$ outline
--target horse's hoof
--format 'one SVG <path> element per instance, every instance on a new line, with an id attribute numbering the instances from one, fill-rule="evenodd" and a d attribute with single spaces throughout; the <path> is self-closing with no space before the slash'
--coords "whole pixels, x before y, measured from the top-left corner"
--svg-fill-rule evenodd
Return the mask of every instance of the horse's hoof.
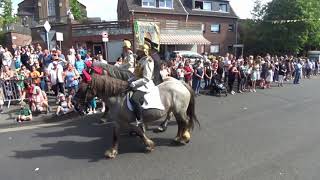
<path id="1" fill-rule="evenodd" d="M 149 153 L 153 151 L 154 151 L 155 147 L 155 143 L 153 141 L 149 140 L 147 142 L 146 148 L 146 152 Z"/>
<path id="2" fill-rule="evenodd" d="M 157 127 L 159 128 L 153 130 L 154 133 L 162 133 L 166 131 L 166 128 L 161 127 Z"/>
<path id="3" fill-rule="evenodd" d="M 180 137 L 176 137 L 173 141 L 173 144 L 176 145 L 180 146 L 185 145 L 185 143 Z"/>
<path id="4" fill-rule="evenodd" d="M 105 153 L 105 157 L 109 159 L 113 159 L 117 156 L 118 152 L 117 150 L 113 149 L 109 150 L 108 149 Z"/>
<path id="5" fill-rule="evenodd" d="M 146 154 L 147 153 L 150 153 L 154 151 L 156 149 L 153 147 L 147 146 L 145 149 Z"/>
<path id="6" fill-rule="evenodd" d="M 179 141 L 180 143 L 181 139 L 180 137 L 175 137 L 175 139 L 173 141 L 178 143 Z"/>
<path id="7" fill-rule="evenodd" d="M 190 142 L 191 136 L 191 135 L 189 131 L 185 131 L 185 132 L 182 137 L 182 141 L 186 143 L 186 144 Z"/>

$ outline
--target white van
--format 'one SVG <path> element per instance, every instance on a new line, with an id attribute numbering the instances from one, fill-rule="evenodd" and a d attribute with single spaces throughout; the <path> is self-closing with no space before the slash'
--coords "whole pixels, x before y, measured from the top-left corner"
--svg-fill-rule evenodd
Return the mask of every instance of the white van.
<path id="1" fill-rule="evenodd" d="M 319 63 L 320 57 L 320 51 L 309 51 L 308 53 L 308 57 L 310 61 L 318 61 Z"/>
<path id="2" fill-rule="evenodd" d="M 192 65 L 193 64 L 198 60 L 202 60 L 200 61 L 203 62 L 203 56 L 195 52 L 189 51 L 175 51 L 171 54 L 171 58 L 176 58 L 178 55 L 184 58 L 186 58 L 190 59 Z"/>

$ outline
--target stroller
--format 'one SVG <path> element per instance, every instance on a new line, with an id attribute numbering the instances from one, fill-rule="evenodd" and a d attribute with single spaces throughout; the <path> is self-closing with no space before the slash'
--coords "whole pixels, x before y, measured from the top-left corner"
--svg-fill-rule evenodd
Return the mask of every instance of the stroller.
<path id="1" fill-rule="evenodd" d="M 225 96 L 228 96 L 228 92 L 227 88 L 224 83 L 217 79 L 218 78 L 213 78 L 212 81 L 211 90 L 211 94 L 218 96 L 221 96 L 221 94 L 225 94 Z"/>

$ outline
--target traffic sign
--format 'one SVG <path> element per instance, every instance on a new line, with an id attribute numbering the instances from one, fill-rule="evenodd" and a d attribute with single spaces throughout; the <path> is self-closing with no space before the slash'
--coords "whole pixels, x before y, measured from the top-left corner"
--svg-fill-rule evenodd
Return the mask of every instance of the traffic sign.
<path id="1" fill-rule="evenodd" d="M 56 40 L 59 41 L 63 41 L 63 33 L 59 32 L 56 32 Z"/>
<path id="2" fill-rule="evenodd" d="M 48 32 L 51 30 L 51 26 L 49 22 L 47 20 L 44 25 L 43 25 L 47 33 Z"/>
<path id="3" fill-rule="evenodd" d="M 108 42 L 109 40 L 109 38 L 107 38 L 103 37 L 102 40 L 102 42 Z"/>
<path id="4" fill-rule="evenodd" d="M 108 32 L 103 32 L 102 34 L 102 38 L 108 38 Z"/>

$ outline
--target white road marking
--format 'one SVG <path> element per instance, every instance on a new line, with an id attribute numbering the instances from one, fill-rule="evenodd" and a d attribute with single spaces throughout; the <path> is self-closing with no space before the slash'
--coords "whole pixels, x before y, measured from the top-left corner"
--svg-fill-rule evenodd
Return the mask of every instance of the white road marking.
<path id="1" fill-rule="evenodd" d="M 5 133 L 12 132 L 21 131 L 28 130 L 37 129 L 45 127 L 51 127 L 56 126 L 70 122 L 74 121 L 72 120 L 66 120 L 68 121 L 63 121 L 55 123 L 40 124 L 27 126 L 17 127 L 4 129 L 0 129 L 0 133 Z"/>

